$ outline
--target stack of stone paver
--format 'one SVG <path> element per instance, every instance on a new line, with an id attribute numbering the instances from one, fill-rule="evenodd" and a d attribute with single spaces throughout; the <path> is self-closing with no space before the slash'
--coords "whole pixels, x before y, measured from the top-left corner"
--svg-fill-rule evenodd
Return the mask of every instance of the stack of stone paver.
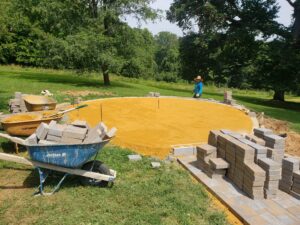
<path id="1" fill-rule="evenodd" d="M 224 103 L 228 104 L 232 104 L 233 103 L 232 92 L 230 91 L 225 91 L 224 94 Z"/>
<path id="2" fill-rule="evenodd" d="M 265 139 L 263 138 L 267 135 L 269 135 L 273 134 L 272 130 L 264 128 L 255 128 L 254 131 L 254 135 L 262 139 Z"/>
<path id="3" fill-rule="evenodd" d="M 213 146 L 216 147 L 217 147 L 218 141 L 218 136 L 222 134 L 221 133 L 219 130 L 214 130 L 210 131 L 208 139 L 208 144 Z M 224 151 L 225 153 L 225 150 Z"/>
<path id="4" fill-rule="evenodd" d="M 15 92 L 15 97 L 14 99 L 10 99 L 9 102 L 9 110 L 11 113 L 15 113 L 26 112 L 28 111 L 26 107 L 25 103 L 22 97 L 23 96 L 25 95 L 20 92 Z"/>
<path id="5" fill-rule="evenodd" d="M 39 127 L 37 128 L 36 132 L 26 139 L 26 143 L 30 145 L 42 144 L 43 145 L 66 144 L 82 144 L 97 143 L 107 139 L 112 138 L 117 131 L 115 127 L 108 131 L 108 130 L 104 123 L 99 123 L 95 128 L 90 128 L 86 122 L 77 120 L 72 123 L 73 124 L 63 125 L 59 124 L 55 121 L 51 121 L 49 125 L 45 123 L 41 123 Z"/>
<path id="6" fill-rule="evenodd" d="M 200 169 L 201 169 L 205 172 L 210 173 L 210 165 L 209 160 L 217 157 L 217 151 L 216 147 L 206 144 L 195 147 L 197 148 L 197 158 L 199 165 Z"/>
<path id="7" fill-rule="evenodd" d="M 217 137 L 217 157 L 220 158 L 226 159 L 226 148 L 230 148 L 226 146 L 228 145 L 227 144 L 229 140 L 233 140 L 233 138 L 220 132 Z"/>
<path id="8" fill-rule="evenodd" d="M 224 159 L 230 164 L 230 166 L 228 170 L 227 177 L 228 175 L 229 179 L 233 180 L 235 179 L 236 163 L 236 158 L 235 151 L 236 151 L 234 142 L 236 141 L 234 139 L 230 137 L 226 137 L 225 140 L 226 143 L 225 144 L 226 148 L 225 157 Z"/>
<path id="9" fill-rule="evenodd" d="M 158 92 L 149 92 L 147 96 L 150 97 L 160 97 L 160 93 Z"/>
<path id="10" fill-rule="evenodd" d="M 256 136 L 251 134 L 247 134 L 245 137 L 246 139 L 250 141 L 260 145 L 265 146 L 266 142 L 265 144 L 265 140 Z"/>
<path id="11" fill-rule="evenodd" d="M 245 171 L 245 165 L 254 162 L 255 152 L 255 150 L 249 146 L 242 143 L 238 141 L 235 141 L 235 155 L 236 157 L 234 178 L 233 180 L 236 185 L 241 189 L 243 188 L 244 179 Z"/>
<path id="12" fill-rule="evenodd" d="M 274 149 L 285 149 L 285 138 L 279 136 L 274 134 L 269 134 L 271 135 L 266 135 L 265 134 L 264 139 L 266 142 L 266 146 Z"/>
<path id="13" fill-rule="evenodd" d="M 258 144 L 255 143 L 246 139 L 240 139 L 238 140 L 245 144 L 249 146 L 255 150 L 255 163 L 258 163 L 258 160 L 264 158 L 268 157 L 267 156 L 267 148 Z"/>
<path id="14" fill-rule="evenodd" d="M 227 163 L 224 159 L 220 158 L 211 158 L 210 160 L 209 158 L 210 170 L 208 172 L 208 176 L 212 178 L 216 178 L 223 177 L 226 175 L 226 172 L 229 167 L 229 163 Z"/>
<path id="15" fill-rule="evenodd" d="M 293 173 L 293 178 L 292 191 L 300 196 L 300 170 L 297 171 Z"/>
<path id="16" fill-rule="evenodd" d="M 291 157 L 287 157 L 289 158 L 284 158 L 282 161 L 282 175 L 281 179 L 279 183 L 279 188 L 287 193 L 290 193 L 293 183 L 293 173 L 298 171 L 299 169 L 299 160 Z"/>
<path id="17" fill-rule="evenodd" d="M 266 173 L 265 172 L 261 167 L 254 163 L 246 163 L 245 166 L 244 172 L 244 176 L 243 191 L 248 194 L 249 197 L 253 199 L 263 199 L 264 197 L 264 185 L 266 177 Z"/>
<path id="18" fill-rule="evenodd" d="M 264 186 L 264 197 L 267 199 L 271 199 L 276 197 L 279 185 L 279 181 L 281 177 L 281 164 L 278 163 L 271 159 L 267 158 L 263 159 L 259 159 L 258 163 L 261 168 L 263 168 L 266 173 L 266 178 Z"/>
<path id="19" fill-rule="evenodd" d="M 277 163 L 282 164 L 282 159 L 284 158 L 285 150 L 283 149 L 279 149 L 267 148 L 267 157 L 272 159 L 277 162 Z"/>
<path id="20" fill-rule="evenodd" d="M 264 140 L 265 138 L 266 144 L 266 145 L 268 148 L 268 153 L 273 159 L 274 160 L 279 163 L 282 163 L 282 159 L 284 158 L 285 146 L 285 138 L 283 138 L 277 135 L 272 134 L 270 135 L 265 135 Z"/>

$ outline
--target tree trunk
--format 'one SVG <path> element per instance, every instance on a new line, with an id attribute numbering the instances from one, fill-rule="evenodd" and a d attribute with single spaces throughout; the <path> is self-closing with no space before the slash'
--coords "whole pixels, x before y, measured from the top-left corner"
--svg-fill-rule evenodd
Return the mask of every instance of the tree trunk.
<path id="1" fill-rule="evenodd" d="M 294 17 L 295 19 L 292 30 L 294 39 L 298 47 L 300 44 L 300 1 L 298 0 L 294 3 Z"/>
<path id="2" fill-rule="evenodd" d="M 110 84 L 109 71 L 107 66 L 102 66 L 103 77 L 104 83 L 105 86 L 109 86 Z"/>
<path id="3" fill-rule="evenodd" d="M 284 95 L 285 91 L 279 90 L 275 90 L 274 97 L 273 95 L 273 100 L 284 101 L 285 101 L 285 93 Z"/>

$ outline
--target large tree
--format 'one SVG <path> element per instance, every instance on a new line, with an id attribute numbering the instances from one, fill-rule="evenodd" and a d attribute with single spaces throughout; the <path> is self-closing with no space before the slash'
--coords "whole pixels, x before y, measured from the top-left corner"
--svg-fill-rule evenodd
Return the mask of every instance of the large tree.
<path id="1" fill-rule="evenodd" d="M 157 10 L 153 10 L 150 6 L 151 0 L 55 0 L 3 0 L 5 4 L 1 4 L 0 8 L 3 13 L 0 16 L 0 42 L 0 62 L 9 63 L 17 63 L 32 66 L 48 66 L 54 68 L 77 68 L 81 70 L 102 70 L 105 85 L 110 85 L 109 72 L 119 71 L 119 66 L 123 65 L 120 59 L 124 58 L 122 46 L 120 43 L 121 35 L 127 35 L 122 31 L 129 29 L 127 24 L 121 20 L 123 16 L 131 15 L 141 20 L 155 19 L 157 15 Z M 87 54 L 93 52 L 99 54 L 93 57 L 81 58 L 80 55 Z M 82 49 L 82 52 L 77 51 L 78 57 L 71 53 L 77 50 L 72 48 Z M 131 46 L 144 47 L 139 43 L 132 43 Z M 78 61 L 79 60 L 91 60 L 90 62 Z M 150 64 L 145 61 L 138 64 Z M 84 32 L 89 36 L 83 36 Z M 89 44 L 84 40 L 90 40 Z M 92 36 L 96 38 L 91 40 Z M 83 40 L 77 37 L 83 37 Z M 75 39 L 77 43 L 73 43 Z M 92 49 L 84 49 L 88 47 Z"/>
<path id="2" fill-rule="evenodd" d="M 296 44 L 299 49 L 300 47 L 300 0 L 294 0 L 296 1 L 288 0 L 287 1 L 293 8 L 294 12 L 293 17 L 294 15 L 294 22 L 292 28 L 292 32 L 295 44 Z"/>
<path id="3" fill-rule="evenodd" d="M 294 50 L 289 43 L 290 36 L 287 28 L 275 21 L 279 7 L 275 0 L 179 0 L 175 0 L 171 6 L 168 15 L 168 19 L 173 22 L 178 24 L 184 31 L 189 32 L 196 28 L 193 43 L 201 43 L 198 48 L 202 49 L 194 58 L 199 57 L 200 62 L 198 64 L 190 63 L 191 66 L 195 65 L 194 72 L 203 71 L 205 76 L 209 79 L 212 77 L 215 79 L 226 82 L 229 86 L 242 88 L 245 87 L 251 87 L 253 78 L 255 77 L 263 82 L 261 88 L 271 89 L 275 91 L 274 100 L 284 100 L 284 92 L 288 90 L 293 90 L 293 85 L 296 81 L 297 77 L 296 68 L 291 59 L 287 61 L 282 59 L 288 55 L 283 54 L 283 49 Z M 259 58 L 257 54 L 260 50 L 260 44 L 261 40 L 267 46 L 268 51 L 261 51 L 270 54 L 269 60 L 274 63 L 276 70 L 269 71 L 261 68 L 259 73 L 254 74 L 258 69 L 253 67 L 260 65 L 255 63 Z M 299 11 L 297 11 L 300 1 L 294 2 L 289 1 L 295 9 L 295 22 L 293 28 L 294 40 L 298 40 L 299 33 L 297 15 L 299 15 Z M 285 76 L 284 73 L 289 73 L 290 81 L 283 85 L 280 81 L 280 77 Z M 189 64 L 189 57 L 185 57 L 187 51 L 181 51 L 184 55 L 184 59 L 188 60 L 185 64 Z M 260 79 L 263 75 L 266 79 Z M 269 41 L 274 39 L 274 43 Z M 265 66 L 270 65 L 265 62 Z M 291 55 L 298 55 L 293 53 Z M 276 54 L 282 52 L 282 54 Z"/>

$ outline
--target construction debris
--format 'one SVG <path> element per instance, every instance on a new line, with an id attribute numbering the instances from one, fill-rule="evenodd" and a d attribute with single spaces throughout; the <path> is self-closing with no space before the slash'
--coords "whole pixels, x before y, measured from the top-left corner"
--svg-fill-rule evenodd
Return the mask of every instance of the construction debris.
<path id="1" fill-rule="evenodd" d="M 15 97 L 14 99 L 10 99 L 9 102 L 9 110 L 12 114 L 13 113 L 28 112 L 28 109 L 27 109 L 24 101 L 22 97 L 26 95 L 19 92 L 15 92 Z"/>
<path id="2" fill-rule="evenodd" d="M 147 96 L 150 97 L 160 97 L 160 93 L 158 92 L 149 92 Z"/>
<path id="3" fill-rule="evenodd" d="M 41 144 L 46 145 L 69 144 L 87 144 L 98 143 L 104 140 L 109 139 L 113 137 L 118 130 L 115 127 L 108 131 L 104 123 L 99 123 L 95 128 L 90 128 L 88 124 L 84 121 L 75 121 L 71 124 L 67 125 L 68 124 L 59 124 L 55 121 L 51 121 L 49 125 L 42 122 L 34 134 L 29 137 L 25 140 L 28 145 L 32 145 Z"/>
<path id="4" fill-rule="evenodd" d="M 142 157 L 139 155 L 128 155 L 129 162 L 130 161 L 138 161 L 142 160 Z"/>
<path id="5" fill-rule="evenodd" d="M 162 167 L 160 166 L 162 165 L 158 162 L 151 162 L 151 167 L 155 169 L 158 168 Z"/>

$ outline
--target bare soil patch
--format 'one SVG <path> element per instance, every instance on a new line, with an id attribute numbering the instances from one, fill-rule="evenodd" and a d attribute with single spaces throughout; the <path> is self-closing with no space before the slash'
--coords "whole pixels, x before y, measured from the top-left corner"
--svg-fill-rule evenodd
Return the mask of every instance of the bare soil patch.
<path id="1" fill-rule="evenodd" d="M 296 156 L 299 156 L 300 158 L 300 134 L 295 132 L 291 131 L 289 127 L 289 123 L 288 122 L 275 119 L 267 117 L 268 118 L 264 118 L 264 120 L 262 124 L 267 128 L 272 129 L 275 133 L 280 134 L 286 133 L 287 134 L 286 145 L 286 153 Z"/>
<path id="2" fill-rule="evenodd" d="M 116 96 L 113 92 L 105 91 L 91 91 L 87 90 L 83 91 L 77 91 L 70 90 L 61 92 L 63 94 L 74 97 L 85 97 L 90 95 L 103 96 L 103 97 Z"/>

